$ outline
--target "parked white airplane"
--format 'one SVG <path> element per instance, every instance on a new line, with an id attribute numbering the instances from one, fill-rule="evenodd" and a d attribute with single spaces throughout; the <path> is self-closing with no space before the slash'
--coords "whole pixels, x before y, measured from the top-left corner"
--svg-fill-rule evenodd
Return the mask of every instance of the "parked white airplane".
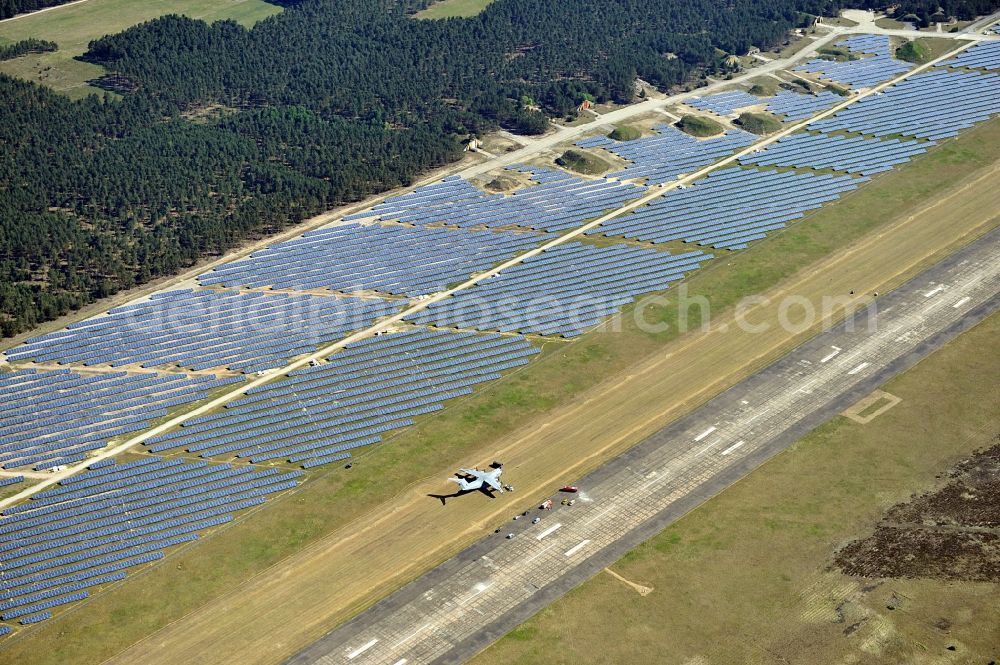
<path id="1" fill-rule="evenodd" d="M 492 470 L 487 471 L 483 471 L 476 469 L 460 469 L 458 474 L 454 477 L 447 478 L 448 480 L 459 485 L 462 491 L 470 491 L 481 489 L 488 492 L 491 488 L 499 493 L 504 493 L 504 488 L 500 481 L 500 477 L 503 470 L 502 464 L 494 462 Z"/>

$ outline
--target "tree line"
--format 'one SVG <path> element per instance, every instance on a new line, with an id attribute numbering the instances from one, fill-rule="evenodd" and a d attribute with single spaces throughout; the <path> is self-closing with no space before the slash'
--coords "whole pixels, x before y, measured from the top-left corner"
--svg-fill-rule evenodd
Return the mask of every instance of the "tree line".
<path id="1" fill-rule="evenodd" d="M 421 22 L 409 16 L 424 0 L 282 0 L 286 10 L 247 29 L 229 20 L 209 24 L 179 16 L 166 16 L 92 42 L 85 58 L 107 68 L 102 84 L 123 93 L 120 99 L 72 101 L 37 85 L 0 75 L 0 332 L 9 336 L 98 298 L 184 268 L 203 257 L 275 231 L 331 207 L 411 182 L 419 173 L 459 158 L 462 138 L 500 126 L 524 133 L 544 132 L 550 116 L 573 116 L 581 100 L 631 102 L 637 76 L 665 91 L 695 83 L 706 74 L 723 71 L 725 54 L 778 44 L 793 27 L 810 24 L 813 15 L 835 13 L 841 0 L 495 0 L 480 16 Z"/>
<path id="2" fill-rule="evenodd" d="M 58 50 L 58 45 L 54 42 L 31 38 L 5 45 L 0 45 L 0 61 L 9 60 L 31 53 L 53 52 Z"/>

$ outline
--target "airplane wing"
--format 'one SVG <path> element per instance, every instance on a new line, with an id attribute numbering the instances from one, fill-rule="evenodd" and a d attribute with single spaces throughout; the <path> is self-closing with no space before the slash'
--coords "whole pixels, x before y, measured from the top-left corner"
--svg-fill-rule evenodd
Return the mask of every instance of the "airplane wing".
<path id="1" fill-rule="evenodd" d="M 464 491 L 475 490 L 481 488 L 483 483 L 483 478 L 478 478 L 471 482 L 467 481 L 463 478 L 449 477 L 448 480 L 457 484 Z"/>
<path id="2" fill-rule="evenodd" d="M 505 492 L 499 480 L 501 470 L 498 470 L 492 473 L 485 475 L 482 479 L 492 488 L 500 493 Z"/>

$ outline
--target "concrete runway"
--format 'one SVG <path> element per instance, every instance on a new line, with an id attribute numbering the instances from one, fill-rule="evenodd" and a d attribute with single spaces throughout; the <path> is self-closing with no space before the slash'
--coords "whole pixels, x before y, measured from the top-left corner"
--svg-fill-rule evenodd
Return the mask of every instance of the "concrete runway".
<path id="1" fill-rule="evenodd" d="M 290 665 L 457 663 L 465 660 L 710 497 L 718 493 L 818 426 L 1000 307 L 1000 229 L 994 230 L 889 294 L 877 298 L 872 327 L 867 309 L 820 335 L 580 480 L 576 506 L 560 507 L 558 495 L 552 511 L 531 510 L 527 517 L 500 525 L 502 533 L 490 535 L 340 627 L 286 662 Z M 530 524 L 535 515 L 542 518 L 538 525 Z"/>

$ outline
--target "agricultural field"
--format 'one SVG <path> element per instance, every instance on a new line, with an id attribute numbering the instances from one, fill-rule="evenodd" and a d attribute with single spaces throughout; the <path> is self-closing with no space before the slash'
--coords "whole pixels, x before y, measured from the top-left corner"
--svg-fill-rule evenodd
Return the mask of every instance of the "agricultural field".
<path id="1" fill-rule="evenodd" d="M 211 22 L 228 19 L 247 26 L 281 11 L 280 7 L 261 0 L 170 0 L 166 2 L 136 2 L 129 0 L 89 0 L 83 3 L 19 17 L 0 22 L 0 43 L 11 42 L 32 38 L 54 41 L 60 46 L 57 52 L 29 55 L 0 63 L 0 72 L 46 85 L 73 98 L 80 98 L 92 93 L 105 94 L 101 89 L 88 85 L 88 81 L 99 77 L 103 71 L 101 67 L 75 59 L 86 51 L 90 41 L 166 14 L 176 13 Z"/>
<path id="2" fill-rule="evenodd" d="M 601 662 L 719 663 L 726 662 L 838 662 L 987 663 L 1000 659 L 1000 629 L 995 620 L 998 579 L 980 574 L 996 560 L 995 544 L 975 561 L 958 558 L 949 563 L 948 536 L 963 532 L 962 514 L 981 524 L 990 509 L 990 486 L 979 487 L 996 458 L 975 459 L 948 470 L 977 450 L 995 446 L 1000 398 L 994 383 L 1000 368 L 1000 315 L 994 315 L 882 387 L 901 401 L 865 424 L 841 416 L 815 430 L 795 446 L 631 552 L 609 569 L 565 596 L 471 661 L 476 664 L 592 662 L 592 654 L 601 653 Z M 881 555 L 864 556 L 871 530 L 885 521 L 923 522 L 930 513 L 942 526 L 934 540 L 942 549 L 932 564 L 914 546 L 928 535 L 889 540 L 884 525 L 876 529 Z M 840 566 L 848 562 L 869 575 L 846 575 Z M 964 490 L 964 509 L 945 498 Z M 653 589 L 642 596 L 622 581 Z M 931 493 L 909 505 L 910 495 L 927 490 Z M 976 527 L 965 534 L 977 543 Z"/>
<path id="3" fill-rule="evenodd" d="M 439 0 L 415 15 L 422 19 L 439 19 L 457 17 L 466 17 L 473 16 L 481 12 L 489 5 L 492 0 Z"/>
<path id="4" fill-rule="evenodd" d="M 96 662 L 110 656 L 154 630 L 209 602 L 200 616 L 222 618 L 211 610 L 212 598 L 223 597 L 239 583 L 300 551 L 311 557 L 328 537 L 340 542 L 339 529 L 353 530 L 354 521 L 392 500 L 397 512 L 424 505 L 424 489 L 433 490 L 436 473 L 420 481 L 412 478 L 412 468 L 449 470 L 454 460 L 487 457 L 523 438 L 516 433 L 536 418 L 550 422 L 547 412 L 580 400 L 605 377 L 619 377 L 640 359 L 652 356 L 677 336 L 675 329 L 656 335 L 641 333 L 626 320 L 619 335 L 592 333 L 573 346 L 551 341 L 544 349 L 541 361 L 428 419 L 363 456 L 350 475 L 338 469 L 312 476 L 303 487 L 213 535 L 200 545 L 173 553 L 167 564 L 143 572 L 141 586 L 127 581 L 72 611 L 73 621 L 43 625 L 6 647 L 10 655 L 28 662 Z M 689 282 L 693 291 L 706 294 L 716 311 L 723 311 L 744 294 L 764 291 L 825 256 L 880 227 L 907 220 L 910 215 L 990 168 L 1000 144 L 1000 123 L 994 120 L 942 145 L 902 169 L 892 172 L 771 239 L 696 274 Z M 412 553 L 415 542 L 428 543 L 447 533 L 454 541 L 411 565 L 424 568 L 477 536 L 479 525 L 494 518 L 464 504 L 429 531 L 423 527 L 393 533 L 386 549 L 386 567 L 345 554 L 354 563 L 346 568 L 340 559 L 332 570 L 357 574 L 366 591 L 390 589 L 401 582 L 398 564 L 390 566 L 391 552 L 402 546 Z M 962 239 L 961 225 L 978 221 L 974 212 L 962 208 L 944 236 L 936 218 L 926 226 L 932 241 L 918 233 L 907 233 L 908 248 L 897 242 L 899 250 L 933 254 Z M 304 592 L 308 598 L 315 574 L 327 580 L 331 570 L 315 562 L 299 584 L 282 583 L 282 593 Z M 616 437 L 617 444 L 585 459 L 574 473 L 589 468 L 625 443 Z M 364 599 L 328 598 L 345 613 L 356 611 Z M 717 382 L 677 407 L 691 406 L 722 386 Z M 748 372 L 765 359 L 758 359 L 717 373 Z M 552 481 L 538 475 L 518 484 L 536 488 Z M 225 619 L 246 622 L 255 615 L 233 610 Z M 295 624 L 277 616 L 260 617 L 271 626 Z M 113 638 L 96 628 L 110 620 L 117 626 Z M 917 266 L 904 261 L 895 280 Z M 263 603 L 271 585 L 258 585 Z M 874 266 L 861 254 L 857 268 Z M 659 314 L 673 324 L 675 312 L 663 311 Z M 421 526 L 428 522 L 415 519 L 407 523 Z M 656 427 L 660 421 L 649 421 L 644 427 Z"/>

